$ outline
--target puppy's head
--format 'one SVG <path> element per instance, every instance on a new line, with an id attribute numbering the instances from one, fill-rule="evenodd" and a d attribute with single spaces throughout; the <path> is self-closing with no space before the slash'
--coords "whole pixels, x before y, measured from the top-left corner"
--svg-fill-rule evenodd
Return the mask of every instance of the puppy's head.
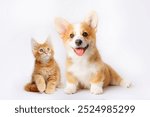
<path id="1" fill-rule="evenodd" d="M 76 24 L 72 24 L 65 20 L 66 19 L 60 18 L 56 18 L 55 21 L 56 29 L 60 35 L 63 40 L 64 43 L 67 48 L 70 52 L 72 52 L 78 56 L 81 56 L 85 54 L 85 52 L 89 50 L 89 48 L 91 48 L 95 47 L 96 39 L 96 33 L 98 21 L 98 18 L 95 12 L 91 12 L 91 13 L 87 15 L 83 22 Z"/>

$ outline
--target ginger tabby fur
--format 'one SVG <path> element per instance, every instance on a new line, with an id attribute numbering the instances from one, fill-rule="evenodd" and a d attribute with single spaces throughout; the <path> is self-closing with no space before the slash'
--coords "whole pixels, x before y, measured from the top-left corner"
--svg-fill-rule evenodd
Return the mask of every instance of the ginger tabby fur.
<path id="1" fill-rule="evenodd" d="M 25 90 L 31 92 L 44 92 L 48 94 L 49 93 L 53 93 L 56 89 L 58 86 L 60 82 L 60 70 L 57 63 L 56 62 L 54 58 L 54 51 L 51 44 L 48 39 L 45 43 L 41 44 L 37 43 L 33 38 L 32 41 L 32 48 L 33 54 L 35 58 L 35 63 L 34 70 L 32 74 L 32 79 L 30 83 L 29 83 L 25 86 Z"/>

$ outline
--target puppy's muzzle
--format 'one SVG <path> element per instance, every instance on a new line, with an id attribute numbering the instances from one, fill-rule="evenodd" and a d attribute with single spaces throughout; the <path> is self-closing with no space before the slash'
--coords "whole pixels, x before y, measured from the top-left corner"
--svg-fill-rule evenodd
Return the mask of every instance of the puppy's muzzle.
<path id="1" fill-rule="evenodd" d="M 82 44 L 82 40 L 81 39 L 77 39 L 75 42 L 76 45 L 79 46 Z"/>

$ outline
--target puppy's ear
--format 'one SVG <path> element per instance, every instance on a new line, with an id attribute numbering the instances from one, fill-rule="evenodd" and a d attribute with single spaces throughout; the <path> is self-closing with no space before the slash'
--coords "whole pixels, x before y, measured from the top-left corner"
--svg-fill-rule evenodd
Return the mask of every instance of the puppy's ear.
<path id="1" fill-rule="evenodd" d="M 55 19 L 55 26 L 58 33 L 62 35 L 63 34 L 66 32 L 70 24 L 69 22 L 62 18 L 58 17 L 56 18 Z"/>
<path id="2" fill-rule="evenodd" d="M 98 25 L 98 17 L 96 12 L 94 11 L 92 11 L 85 17 L 84 22 L 85 22 L 91 27 L 96 30 Z"/>

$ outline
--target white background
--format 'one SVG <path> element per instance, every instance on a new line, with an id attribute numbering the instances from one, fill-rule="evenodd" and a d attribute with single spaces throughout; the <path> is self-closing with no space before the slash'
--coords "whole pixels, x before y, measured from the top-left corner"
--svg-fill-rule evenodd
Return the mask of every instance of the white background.
<path id="1" fill-rule="evenodd" d="M 150 20 L 150 0 L 0 0 L 0 99 L 150 99 L 150 67 Z M 132 81 L 133 85 L 130 89 L 126 89 L 121 87 L 109 87 L 104 90 L 104 94 L 100 95 L 93 95 L 87 90 L 82 90 L 77 93 L 72 95 L 68 95 L 63 92 L 63 89 L 59 89 L 53 94 L 47 94 L 31 93 L 25 92 L 23 88 L 26 83 L 30 81 L 34 63 L 34 59 L 32 55 L 31 48 L 31 37 L 36 38 L 39 42 L 43 42 L 50 34 L 55 50 L 55 57 L 61 69 L 62 75 L 62 81 L 66 80 L 64 75 L 65 67 L 65 50 L 63 44 L 56 31 L 54 27 L 54 19 L 56 16 L 60 16 L 68 20 L 73 23 L 82 21 L 87 13 L 91 11 L 91 10 L 95 10 L 98 14 L 99 18 L 99 25 L 97 35 L 97 46 L 104 61 L 114 67 L 124 79 Z"/>

